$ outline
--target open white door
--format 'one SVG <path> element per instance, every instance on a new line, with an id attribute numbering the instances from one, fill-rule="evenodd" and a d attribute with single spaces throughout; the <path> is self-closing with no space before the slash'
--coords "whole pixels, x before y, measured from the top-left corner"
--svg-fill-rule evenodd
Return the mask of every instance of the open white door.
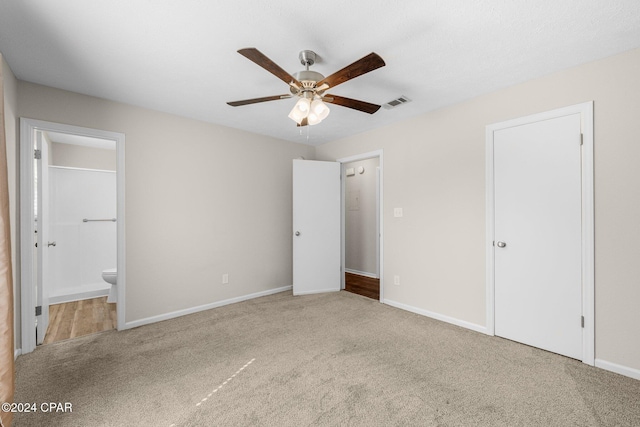
<path id="1" fill-rule="evenodd" d="M 341 278 L 340 177 L 340 163 L 302 160 L 294 159 L 293 164 L 293 295 L 300 295 L 336 291 L 340 290 Z"/>
<path id="2" fill-rule="evenodd" d="M 36 293 L 37 297 L 36 302 L 36 306 L 41 308 L 35 313 L 40 313 L 37 317 L 36 336 L 38 345 L 43 343 L 48 326 L 49 318 L 49 308 L 48 291 L 46 283 L 48 277 L 48 250 L 55 249 L 55 242 L 49 242 L 49 210 L 48 155 L 48 144 L 41 131 L 37 131 L 36 140 L 36 144 L 40 159 L 36 159 L 37 187 L 37 270 Z"/>

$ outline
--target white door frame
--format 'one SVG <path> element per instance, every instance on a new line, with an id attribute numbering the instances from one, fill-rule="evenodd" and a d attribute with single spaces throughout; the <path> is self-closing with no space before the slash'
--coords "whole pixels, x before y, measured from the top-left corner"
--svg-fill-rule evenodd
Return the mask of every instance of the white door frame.
<path id="1" fill-rule="evenodd" d="M 37 146 L 41 153 L 41 159 L 37 167 L 38 171 L 37 175 L 38 197 L 38 218 L 36 243 L 37 247 L 36 251 L 37 255 L 37 276 L 35 281 L 37 290 L 36 306 L 41 306 L 41 313 L 37 321 L 36 344 L 39 345 L 43 343 L 49 321 L 49 307 L 48 288 L 46 285 L 48 278 L 44 273 L 44 269 L 49 265 L 48 246 L 50 236 L 49 235 L 49 169 L 48 157 L 49 155 L 49 144 L 42 132 L 37 132 L 36 136 Z"/>
<path id="2" fill-rule="evenodd" d="M 582 311 L 584 318 L 584 324 L 582 340 L 582 362 L 594 366 L 595 358 L 595 343 L 594 336 L 595 332 L 594 249 L 594 169 L 593 150 L 594 142 L 593 119 L 593 102 L 591 101 L 550 111 L 493 124 L 486 126 L 486 327 L 488 335 L 495 335 L 495 327 L 494 314 L 495 310 L 494 297 L 495 293 L 494 272 L 495 265 L 493 240 L 495 240 L 494 223 L 494 132 L 503 129 L 580 113 L 583 139 L 582 154 Z"/>
<path id="3" fill-rule="evenodd" d="M 378 237 L 377 242 L 379 261 L 378 272 L 379 276 L 380 296 L 380 302 L 384 304 L 383 268 L 384 264 L 383 259 L 383 200 L 383 149 L 338 159 L 337 162 L 341 163 L 341 260 L 341 289 L 344 289 L 344 285 L 346 257 L 346 236 L 345 229 L 346 207 L 346 177 L 345 164 L 351 162 L 375 158 L 379 158 L 379 190 L 377 208 Z"/>
<path id="4" fill-rule="evenodd" d="M 36 131 L 65 133 L 110 140 L 116 143 L 117 169 L 116 173 L 117 187 L 117 260 L 118 282 L 117 323 L 119 331 L 125 327 L 125 207 L 125 134 L 32 119 L 21 117 L 20 122 L 20 248 L 21 323 L 21 354 L 29 353 L 36 348 L 35 316 L 33 312 L 35 305 L 35 296 L 33 290 L 34 276 L 33 272 L 34 262 L 32 251 L 32 238 L 34 234 L 33 175 L 33 150 Z"/>

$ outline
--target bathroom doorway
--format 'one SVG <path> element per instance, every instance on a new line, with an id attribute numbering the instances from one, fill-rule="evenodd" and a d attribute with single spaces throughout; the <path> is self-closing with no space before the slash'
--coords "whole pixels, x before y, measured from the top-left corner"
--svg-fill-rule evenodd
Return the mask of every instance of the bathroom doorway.
<path id="1" fill-rule="evenodd" d="M 47 303 L 49 309 L 48 324 L 36 328 L 37 344 L 46 344 L 116 328 L 116 298 L 114 294 L 107 300 L 107 296 L 115 287 L 103 280 L 102 272 L 107 269 L 116 269 L 117 257 L 117 211 L 116 160 L 115 141 L 83 137 L 55 132 L 36 131 L 43 147 L 47 146 L 48 158 L 44 158 L 45 149 L 34 169 L 36 182 L 41 183 L 37 175 L 40 171 L 46 180 L 35 187 L 44 193 L 41 198 L 48 201 L 48 205 L 36 208 L 36 231 L 41 232 L 46 227 L 47 238 L 40 253 L 47 255 L 38 274 L 42 275 L 38 291 L 42 290 L 43 314 Z M 39 251 L 35 248 L 36 260 Z"/>
<path id="2" fill-rule="evenodd" d="M 23 221 L 21 225 L 22 260 L 21 311 L 36 316 L 22 316 L 22 353 L 32 351 L 36 344 L 48 343 L 115 328 L 124 314 L 124 138 L 122 134 L 21 118 L 21 209 Z M 118 278 L 108 283 L 109 277 Z M 113 273 L 102 273 L 109 269 Z"/>

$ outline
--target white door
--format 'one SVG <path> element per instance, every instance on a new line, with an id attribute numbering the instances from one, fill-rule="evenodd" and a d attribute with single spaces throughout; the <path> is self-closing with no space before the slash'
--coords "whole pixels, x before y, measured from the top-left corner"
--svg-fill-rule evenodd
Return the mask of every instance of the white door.
<path id="1" fill-rule="evenodd" d="M 48 327 L 49 319 L 49 304 L 47 280 L 49 276 L 48 265 L 49 267 L 48 252 L 55 249 L 54 242 L 50 242 L 49 237 L 49 204 L 48 163 L 48 144 L 44 138 L 42 132 L 38 131 L 36 137 L 36 142 L 37 150 L 40 150 L 40 159 L 36 161 L 37 185 L 37 258 L 36 305 L 41 307 L 41 313 L 37 318 L 36 334 L 37 338 L 37 345 L 42 344 Z"/>
<path id="2" fill-rule="evenodd" d="M 499 130 L 494 133 L 494 196 L 495 208 L 494 241 L 495 271 L 495 334 L 513 340 L 577 359 L 582 357 L 582 303 L 581 176 L 581 114 L 573 114 Z"/>
<path id="3" fill-rule="evenodd" d="M 340 185 L 340 164 L 336 162 L 325 162 L 294 159 L 293 164 L 293 294 L 299 295 L 335 291 L 340 291 L 341 282 Z"/>

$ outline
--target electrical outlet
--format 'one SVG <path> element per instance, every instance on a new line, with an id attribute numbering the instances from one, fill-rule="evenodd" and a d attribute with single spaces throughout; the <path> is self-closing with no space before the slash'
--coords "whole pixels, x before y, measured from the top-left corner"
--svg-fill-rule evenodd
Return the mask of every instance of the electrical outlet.
<path id="1" fill-rule="evenodd" d="M 399 286 L 400 284 L 400 276 L 398 275 L 394 275 L 394 285 Z"/>
<path id="2" fill-rule="evenodd" d="M 394 208 L 394 217 L 403 217 L 403 208 Z"/>
<path id="3" fill-rule="evenodd" d="M 226 273 L 222 275 L 222 284 L 228 284 L 229 282 L 229 275 L 230 274 Z"/>

